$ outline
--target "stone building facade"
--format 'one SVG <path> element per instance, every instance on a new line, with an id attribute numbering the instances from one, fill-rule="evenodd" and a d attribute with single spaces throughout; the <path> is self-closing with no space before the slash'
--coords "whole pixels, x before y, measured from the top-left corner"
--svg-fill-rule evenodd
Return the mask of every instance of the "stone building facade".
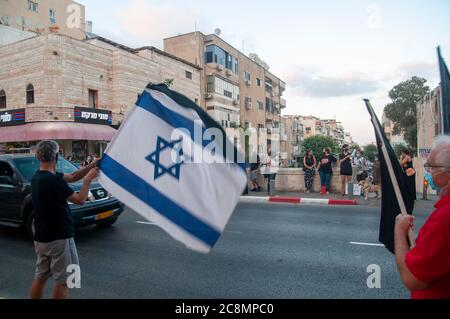
<path id="1" fill-rule="evenodd" d="M 76 108 L 85 108 L 94 112 L 106 112 L 110 115 L 108 126 L 118 126 L 136 101 L 138 96 L 149 82 L 160 83 L 167 79 L 173 80 L 173 88 L 193 100 L 200 98 L 200 68 L 152 47 L 137 49 L 131 49 L 100 37 L 96 37 L 81 41 L 64 35 L 50 34 L 31 38 L 0 47 L 0 92 L 4 92 L 5 98 L 0 112 L 25 109 L 25 120 L 23 124 L 42 122 L 76 123 Z M 72 154 L 72 141 L 65 140 L 61 142 L 66 156 Z M 100 151 L 94 142 L 88 142 L 88 153 Z M 20 141 L 9 140 L 3 135 L 0 139 L 0 143 Z M 0 123 L 0 131 L 14 130 Z"/>

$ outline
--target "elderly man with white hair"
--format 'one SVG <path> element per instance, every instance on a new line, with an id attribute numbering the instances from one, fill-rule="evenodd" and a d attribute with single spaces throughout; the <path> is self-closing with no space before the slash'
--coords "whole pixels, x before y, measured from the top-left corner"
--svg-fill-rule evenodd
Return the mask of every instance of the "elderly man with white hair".
<path id="1" fill-rule="evenodd" d="M 437 138 L 425 167 L 432 175 L 433 181 L 436 186 L 442 189 L 440 199 L 435 205 L 435 209 L 421 229 L 416 240 L 416 245 L 410 250 L 407 239 L 408 230 L 413 226 L 414 216 L 409 216 L 398 215 L 395 228 L 395 249 L 397 266 L 404 285 L 410 290 L 412 299 L 446 299 L 450 298 L 450 135 Z"/>

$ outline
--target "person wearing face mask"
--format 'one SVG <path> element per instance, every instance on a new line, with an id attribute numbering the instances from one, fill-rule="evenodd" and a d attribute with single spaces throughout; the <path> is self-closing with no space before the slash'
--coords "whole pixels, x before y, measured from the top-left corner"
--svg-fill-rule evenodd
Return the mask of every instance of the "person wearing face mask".
<path id="1" fill-rule="evenodd" d="M 398 215 L 396 219 L 395 232 L 395 253 L 397 266 L 402 280 L 407 289 L 411 291 L 411 298 L 416 299 L 450 299 L 450 178 L 450 136 L 444 136 L 437 139 L 425 166 L 426 171 L 432 176 L 432 187 L 441 187 L 440 200 L 434 205 L 435 209 L 419 232 L 415 247 L 410 249 L 407 237 L 409 229 L 413 227 L 414 217 L 410 215 Z"/>
<path id="2" fill-rule="evenodd" d="M 347 183 L 352 181 L 352 170 L 351 155 L 349 151 L 349 147 L 346 143 L 344 146 L 343 144 L 343 150 L 339 157 L 340 166 L 341 188 L 341 192 L 342 196 L 345 196 L 345 192 L 346 186 Z"/>

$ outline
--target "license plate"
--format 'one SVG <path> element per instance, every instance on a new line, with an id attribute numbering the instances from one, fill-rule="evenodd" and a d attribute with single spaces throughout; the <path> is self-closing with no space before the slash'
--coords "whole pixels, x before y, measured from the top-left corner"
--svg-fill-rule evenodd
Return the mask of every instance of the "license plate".
<path id="1" fill-rule="evenodd" d="M 108 212 L 101 213 L 96 215 L 96 220 L 99 220 L 108 218 L 114 215 L 114 212 L 112 211 L 106 211 Z"/>

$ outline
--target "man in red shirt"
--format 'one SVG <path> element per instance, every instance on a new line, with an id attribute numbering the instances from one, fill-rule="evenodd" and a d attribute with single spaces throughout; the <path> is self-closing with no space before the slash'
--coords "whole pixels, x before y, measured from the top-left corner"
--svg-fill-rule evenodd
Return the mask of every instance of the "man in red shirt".
<path id="1" fill-rule="evenodd" d="M 412 299 L 446 299 L 450 298 L 450 136 L 444 136 L 437 139 L 426 165 L 432 175 L 434 184 L 442 189 L 441 198 L 435 205 L 435 209 L 419 232 L 415 247 L 410 250 L 407 239 L 408 228 L 413 227 L 414 217 L 398 215 L 396 219 L 395 234 L 395 248 L 397 265 L 402 281 L 410 291 Z"/>

